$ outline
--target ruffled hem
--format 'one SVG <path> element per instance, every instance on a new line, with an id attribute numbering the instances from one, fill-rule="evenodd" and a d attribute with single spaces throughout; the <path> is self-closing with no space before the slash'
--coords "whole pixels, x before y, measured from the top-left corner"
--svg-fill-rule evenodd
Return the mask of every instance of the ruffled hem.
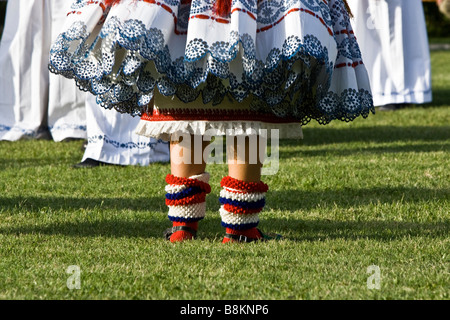
<path id="1" fill-rule="evenodd" d="M 187 134 L 192 135 L 200 135 L 209 137 L 230 135 L 237 136 L 244 136 L 258 135 L 270 138 L 275 135 L 281 139 L 303 139 L 303 134 L 301 125 L 297 123 L 270 123 L 255 121 L 164 121 L 153 121 L 141 120 L 138 125 L 136 130 L 136 134 L 163 140 L 165 141 L 176 140 L 180 137 Z"/>
<path id="2" fill-rule="evenodd" d="M 364 96 L 370 97 L 368 78 L 361 60 L 361 56 L 342 0 L 319 1 L 303 0 L 286 2 L 281 5 L 274 1 L 234 1 L 230 17 L 223 22 L 211 15 L 210 1 L 196 1 L 190 6 L 178 1 L 143 1 L 123 0 L 116 7 L 100 9 L 98 2 L 79 0 L 73 6 L 75 14 L 71 15 L 70 28 L 59 36 L 51 50 L 50 71 L 75 79 L 79 88 L 94 93 L 101 106 L 138 116 L 147 111 L 153 95 L 176 96 L 185 103 L 190 103 L 200 97 L 204 104 L 211 103 L 218 106 L 227 96 L 239 102 L 251 96 L 255 102 L 255 111 L 268 112 L 279 118 L 294 118 L 303 124 L 315 119 L 324 124 L 336 119 L 350 121 L 361 115 L 365 116 L 374 110 L 370 99 L 346 99 L 354 96 L 343 94 L 345 90 L 362 91 Z M 345 99 L 334 99 L 334 95 L 341 97 L 345 95 Z"/>

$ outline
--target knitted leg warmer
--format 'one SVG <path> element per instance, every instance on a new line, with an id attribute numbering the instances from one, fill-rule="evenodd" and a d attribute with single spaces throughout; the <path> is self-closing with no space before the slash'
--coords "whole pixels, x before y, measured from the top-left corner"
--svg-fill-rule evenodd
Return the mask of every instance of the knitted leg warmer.
<path id="1" fill-rule="evenodd" d="M 222 226 L 226 228 L 226 233 L 237 235 L 241 235 L 249 238 L 258 239 L 262 238 L 261 234 L 256 228 L 259 222 L 259 214 L 262 210 L 265 204 L 265 194 L 268 189 L 267 183 L 259 182 L 247 182 L 235 179 L 228 176 L 222 179 L 221 184 L 222 188 L 219 199 L 221 204 L 220 213 L 222 220 Z M 225 236 L 223 244 L 231 240 Z"/>
<path id="2" fill-rule="evenodd" d="M 166 177 L 167 184 L 165 188 L 166 194 L 166 204 L 169 208 L 168 218 L 173 222 L 173 227 L 184 226 L 197 230 L 198 228 L 198 221 L 204 218 L 206 210 L 206 194 L 210 193 L 211 189 L 209 183 L 209 173 L 206 172 L 199 175 L 192 176 L 187 178 L 176 177 L 170 174 Z M 170 237 L 170 241 L 174 242 L 192 239 L 193 235 L 189 231 L 180 230 L 173 233 Z"/>

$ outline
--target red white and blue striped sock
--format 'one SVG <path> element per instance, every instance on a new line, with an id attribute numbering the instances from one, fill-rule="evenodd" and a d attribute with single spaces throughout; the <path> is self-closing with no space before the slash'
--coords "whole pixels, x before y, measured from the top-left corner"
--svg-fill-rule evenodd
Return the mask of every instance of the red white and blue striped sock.
<path id="1" fill-rule="evenodd" d="M 222 226 L 226 228 L 226 233 L 245 236 L 251 238 L 261 238 L 262 236 L 256 227 L 259 223 L 259 213 L 263 210 L 265 203 L 265 195 L 268 190 L 267 184 L 260 182 L 247 182 L 235 179 L 229 176 L 222 178 L 221 185 L 222 188 L 219 200 L 221 204 L 220 213 L 222 220 Z M 231 240 L 228 238 L 224 238 L 223 241 L 225 243 Z"/>
<path id="2" fill-rule="evenodd" d="M 166 204 L 169 208 L 168 218 L 173 222 L 173 226 L 186 226 L 196 230 L 198 229 L 198 222 L 205 217 L 206 207 L 206 194 L 210 193 L 211 189 L 209 183 L 209 173 L 206 172 L 199 175 L 192 176 L 188 178 L 177 177 L 170 174 L 166 176 L 166 182 L 167 184 L 165 188 L 166 193 L 165 200 Z M 193 235 L 186 231 L 179 230 L 172 234 L 170 238 L 170 242 L 184 241 L 182 240 L 192 239 Z"/>

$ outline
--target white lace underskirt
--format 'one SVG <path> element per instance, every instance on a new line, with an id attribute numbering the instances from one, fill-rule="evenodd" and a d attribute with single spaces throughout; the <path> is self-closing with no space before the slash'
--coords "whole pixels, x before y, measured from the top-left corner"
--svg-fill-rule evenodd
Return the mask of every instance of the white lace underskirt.
<path id="1" fill-rule="evenodd" d="M 187 135 L 200 135 L 209 137 L 218 136 L 243 136 L 258 135 L 269 138 L 278 136 L 281 139 L 299 139 L 303 138 L 301 123 L 291 120 L 286 120 L 270 115 L 260 113 L 251 109 L 251 99 L 249 98 L 240 103 L 237 103 L 229 99 L 224 99 L 220 105 L 214 106 L 211 103 L 203 104 L 199 96 L 196 101 L 189 103 L 185 103 L 181 101 L 176 97 L 166 97 L 162 95 L 157 95 L 154 99 L 153 111 L 152 114 L 144 114 L 141 118 L 136 130 L 137 134 L 166 141 L 170 141 L 171 138 L 177 140 L 180 136 Z"/>

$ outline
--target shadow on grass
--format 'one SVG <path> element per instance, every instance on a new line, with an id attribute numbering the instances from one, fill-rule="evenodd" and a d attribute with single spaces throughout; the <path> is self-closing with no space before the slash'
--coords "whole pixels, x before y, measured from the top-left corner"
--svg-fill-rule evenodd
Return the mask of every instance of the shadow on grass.
<path id="1" fill-rule="evenodd" d="M 325 208 L 348 208 L 379 204 L 426 202 L 434 202 L 438 200 L 450 200 L 450 189 L 440 189 L 405 187 L 375 187 L 373 188 L 351 188 L 320 190 L 298 190 L 294 189 L 276 190 L 270 190 L 267 196 L 266 208 L 282 211 L 305 210 L 315 209 L 318 203 Z M 30 213 L 41 213 L 44 208 L 46 212 L 55 213 L 62 211 L 73 211 L 82 209 L 86 211 L 93 210 L 126 210 L 146 212 L 157 212 L 166 211 L 164 196 L 151 196 L 127 198 L 78 198 L 64 196 L 57 197 L 20 196 L 10 197 L 0 196 L 1 209 L 5 212 Z M 209 210 L 218 211 L 219 207 L 218 195 L 210 194 L 207 198 L 207 206 Z"/>
<path id="2" fill-rule="evenodd" d="M 270 190 L 267 196 L 267 203 L 266 207 L 276 210 L 289 212 L 295 210 L 306 210 L 316 209 L 318 203 L 323 208 L 342 208 L 342 209 L 363 207 L 372 205 L 385 204 L 394 204 L 398 203 L 403 204 L 422 202 L 434 202 L 440 200 L 450 200 L 450 190 L 446 189 L 413 188 L 407 187 L 376 187 L 374 188 L 347 188 L 336 190 L 331 189 L 314 191 L 310 190 L 306 191 L 302 190 Z"/>
<path id="3" fill-rule="evenodd" d="M 305 220 L 299 219 L 295 220 L 269 219 L 261 219 L 261 229 L 267 232 L 274 232 L 283 234 L 287 240 L 294 241 L 320 241 L 337 239 L 352 240 L 365 239 L 383 241 L 389 241 L 413 237 L 428 237 L 445 239 L 449 237 L 450 226 L 447 221 L 428 223 L 422 222 L 403 222 L 388 220 L 342 221 L 338 221 L 323 219 Z"/>
<path id="4" fill-rule="evenodd" d="M 84 209 L 97 209 L 109 211 L 116 210 L 127 210 L 148 212 L 148 217 L 130 217 L 122 218 L 116 214 L 109 218 L 91 218 L 84 215 L 76 222 L 77 216 L 71 213 L 66 222 L 56 215 L 55 221 L 44 225 L 25 225 L 0 228 L 0 234 L 17 236 L 29 234 L 62 235 L 72 237 L 95 237 L 99 236 L 119 238 L 123 237 L 162 238 L 162 232 L 170 226 L 163 199 L 156 197 L 126 199 L 110 198 L 81 198 L 53 197 L 48 198 L 32 197 L 0 197 L 3 210 L 7 212 L 34 213 L 40 213 L 42 209 L 53 212 Z M 392 221 L 392 216 L 389 220 L 337 221 L 323 219 L 305 220 L 298 217 L 298 212 L 290 218 L 262 218 L 262 229 L 268 232 L 281 232 L 290 241 L 318 241 L 326 239 L 374 239 L 387 241 L 407 237 L 420 237 L 424 236 L 439 237 L 448 237 L 450 225 L 448 221 L 428 223 Z M 419 188 L 394 188 L 356 189 L 317 191 L 274 190 L 269 193 L 267 209 L 289 212 L 301 210 L 307 211 L 317 207 L 319 202 L 322 210 L 339 208 L 363 207 L 373 204 L 409 203 L 449 198 L 449 191 Z M 220 226 L 220 219 L 217 214 L 202 222 L 200 238 L 217 239 L 223 235 L 223 230 Z M 219 206 L 216 196 L 208 197 L 208 207 L 210 211 L 218 212 Z M 32 217 L 34 221 L 39 218 Z"/>
<path id="5" fill-rule="evenodd" d="M 310 128 L 307 125 L 304 129 L 304 136 L 303 145 L 310 146 L 329 144 L 358 142 L 365 143 L 387 143 L 400 142 L 423 141 L 429 141 L 433 142 L 442 141 L 448 141 L 450 138 L 450 126 L 401 126 L 397 127 L 393 126 L 350 127 L 346 128 L 332 128 L 327 126 Z M 280 146 L 298 146 L 298 140 L 280 140 Z"/>
<path id="6" fill-rule="evenodd" d="M 47 222 L 54 215 L 56 221 L 49 224 L 41 225 L 28 225 L 0 228 L 0 234 L 10 234 L 14 235 L 29 234 L 61 235 L 77 237 L 95 237 L 99 236 L 112 237 L 161 237 L 162 232 L 171 225 L 166 217 L 166 209 L 163 197 L 148 197 L 135 198 L 89 198 L 53 197 L 0 197 L 1 208 L 5 212 L 10 212 L 12 217 L 16 214 L 45 214 Z M 136 212 L 147 212 L 151 217 L 147 220 L 142 220 L 142 215 L 131 218 L 129 214 L 123 213 L 128 216 L 122 220 L 119 213 L 128 210 Z M 105 213 L 112 212 L 111 218 L 100 217 L 87 213 L 91 210 L 95 212 L 101 211 Z M 29 218 L 36 222 L 39 218 L 34 216 Z M 61 212 L 67 215 L 65 220 L 61 216 Z M 77 212 L 81 209 L 85 212 Z"/>
<path id="7" fill-rule="evenodd" d="M 450 227 L 448 222 L 423 223 L 413 222 L 383 221 L 338 221 L 319 219 L 312 220 L 263 218 L 259 227 L 265 232 L 275 232 L 280 233 L 289 241 L 320 241 L 334 239 L 356 240 L 361 239 L 373 239 L 383 241 L 388 241 L 410 237 L 421 237 L 448 238 Z M 149 238 L 162 239 L 164 230 L 170 226 L 169 221 L 153 219 L 146 221 L 134 221 L 114 220 L 86 222 L 60 222 L 47 225 L 26 225 L 0 228 L 0 234 L 17 236 L 28 235 L 61 235 L 69 237 L 98 237 L 121 238 Z M 223 236 L 224 230 L 220 225 L 220 218 L 214 218 L 201 223 L 199 233 L 199 239 L 219 239 Z"/>
<path id="8" fill-rule="evenodd" d="M 55 235 L 62 235 L 70 237 L 98 237 L 121 238 L 162 238 L 164 230 L 170 227 L 169 221 L 153 219 L 146 221 L 128 221 L 117 219 L 104 220 L 88 222 L 86 221 L 77 222 L 71 221 L 54 223 L 46 225 L 28 225 L 13 227 L 6 227 L 0 228 L 0 234 L 5 234 L 18 236 L 30 234 Z"/>
<path id="9" fill-rule="evenodd" d="M 40 213 L 44 209 L 57 213 L 62 210 L 67 211 L 84 209 L 89 210 L 99 209 L 104 210 L 121 210 L 144 211 L 161 211 L 161 208 L 165 206 L 164 202 L 164 198 L 151 196 L 131 198 L 93 198 L 87 197 L 83 198 L 63 197 L 42 197 L 32 196 L 0 197 L 1 209 L 11 212 L 12 211 L 31 213 Z"/>
<path id="10" fill-rule="evenodd" d="M 285 159 L 293 157 L 311 157 L 327 155 L 344 156 L 353 155 L 357 153 L 374 154 L 394 153 L 417 152 L 429 152 L 450 151 L 450 126 L 432 127 L 423 126 L 401 127 L 380 126 L 376 127 L 352 128 L 332 128 L 328 127 L 310 128 L 305 127 L 304 132 L 305 138 L 303 141 L 293 140 L 280 140 L 280 158 Z M 336 145 L 336 146 L 319 150 L 308 150 L 307 146 Z M 344 149 L 339 149 L 339 144 L 344 144 L 347 143 L 360 143 L 359 145 Z M 377 146 L 369 145 L 371 143 L 386 144 Z M 389 143 L 398 143 L 393 145 L 385 145 Z"/>
<path id="11" fill-rule="evenodd" d="M 450 104 L 450 88 L 433 88 L 432 95 L 433 93 L 433 100 L 432 102 L 422 106 L 426 107 L 434 107 L 449 106 Z"/>
<path id="12" fill-rule="evenodd" d="M 307 150 L 299 148 L 295 150 L 280 150 L 280 159 L 286 159 L 294 157 L 309 157 L 332 156 L 342 156 L 340 157 L 351 156 L 357 154 L 384 154 L 407 153 L 436 152 L 444 151 L 449 153 L 450 146 L 450 142 L 446 144 L 414 144 L 398 146 L 389 146 L 367 147 L 361 144 L 360 148 L 348 149 L 328 148 L 317 150 Z"/>
<path id="13" fill-rule="evenodd" d="M 439 237 L 448 237 L 450 233 L 450 220 L 443 219 L 437 222 L 428 222 L 392 221 L 396 218 L 391 215 L 387 220 L 367 220 L 366 216 L 360 221 L 335 221 L 327 219 L 315 219 L 311 220 L 297 219 L 279 219 L 273 218 L 261 221 L 275 232 L 287 232 L 294 235 L 288 238 L 292 240 L 305 241 L 318 241 L 326 239 L 365 239 L 390 240 L 408 237 L 420 237 L 424 236 Z M 268 208 L 284 212 L 291 212 L 296 209 L 306 211 L 317 209 L 318 203 L 322 210 L 340 208 L 344 209 L 365 207 L 385 204 L 389 205 L 398 204 L 403 205 L 420 202 L 433 202 L 450 199 L 450 191 L 446 189 L 411 188 L 403 187 L 378 187 L 380 188 L 360 189 L 326 190 L 314 191 L 277 190 L 271 191 L 268 195 Z M 272 199 L 283 199 L 283 201 L 273 201 Z"/>

